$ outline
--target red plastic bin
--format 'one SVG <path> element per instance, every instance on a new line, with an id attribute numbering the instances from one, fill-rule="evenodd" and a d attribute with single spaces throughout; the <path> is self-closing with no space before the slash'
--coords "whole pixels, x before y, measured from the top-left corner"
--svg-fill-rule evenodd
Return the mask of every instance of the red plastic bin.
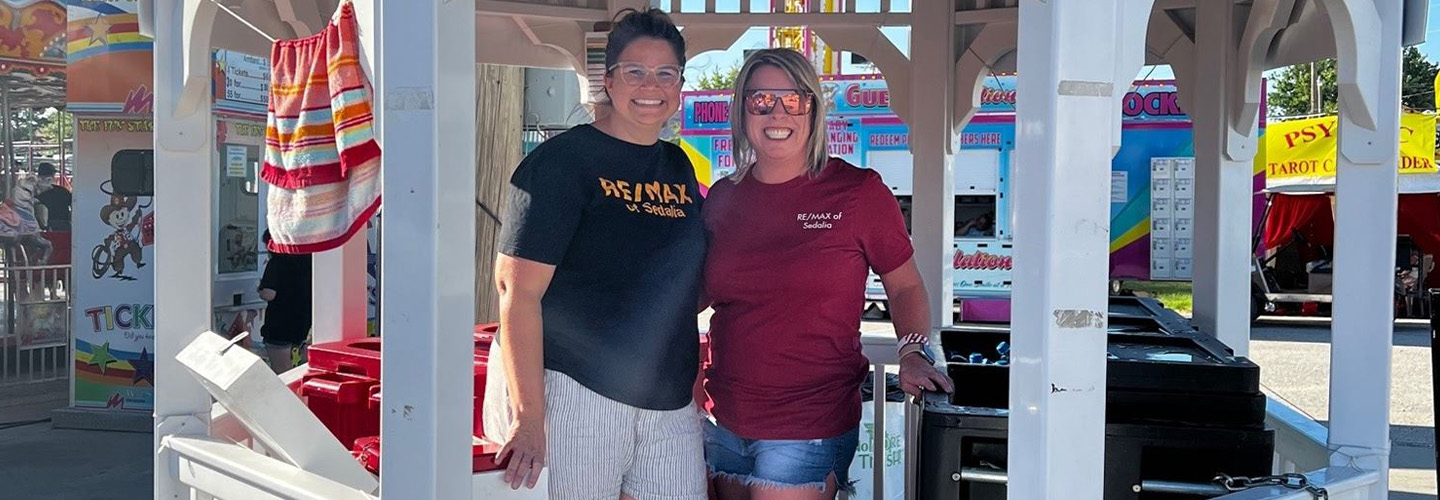
<path id="1" fill-rule="evenodd" d="M 377 338 L 357 338 L 317 344 L 308 348 L 309 368 L 311 373 L 318 372 L 341 373 L 362 376 L 378 381 L 381 374 L 381 340 Z"/>
<path id="2" fill-rule="evenodd" d="M 307 406 L 341 443 L 349 445 L 359 438 L 378 433 L 379 427 L 378 413 L 368 407 L 368 396 L 378 385 L 378 381 L 359 376 L 326 372 L 311 372 L 305 376 L 301 384 L 300 395 L 305 398 Z"/>
<path id="3" fill-rule="evenodd" d="M 501 446 L 483 443 L 473 439 L 472 454 L 472 471 L 478 473 L 502 470 L 508 462 L 496 462 L 496 456 Z M 368 471 L 378 474 L 380 466 L 380 441 L 379 436 L 369 436 L 357 440 L 351 453 Z"/>
<path id="4" fill-rule="evenodd" d="M 380 365 L 381 343 L 380 338 L 359 338 L 313 345 L 310 349 L 309 371 L 302 382 L 300 392 L 311 409 L 342 443 L 349 445 L 357 438 L 378 433 L 380 398 Z M 474 420 L 473 433 L 478 436 L 484 436 L 482 413 L 489 349 L 500 327 L 497 323 L 477 324 L 473 329 L 474 343 L 473 374 L 474 378 L 473 414 Z M 310 386 L 313 378 L 315 387 Z"/>

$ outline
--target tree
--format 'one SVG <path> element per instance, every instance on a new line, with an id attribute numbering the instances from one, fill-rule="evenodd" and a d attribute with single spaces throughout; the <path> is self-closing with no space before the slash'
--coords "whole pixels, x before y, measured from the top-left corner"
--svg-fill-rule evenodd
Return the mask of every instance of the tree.
<path id="1" fill-rule="evenodd" d="M 1338 95 L 1335 59 L 1328 59 L 1314 63 L 1320 96 L 1318 109 L 1312 108 L 1311 95 L 1311 64 L 1294 65 L 1281 70 L 1278 76 L 1269 81 L 1268 107 L 1270 116 L 1292 116 L 1316 113 L 1334 114 L 1338 111 Z M 1411 47 L 1404 50 L 1402 65 L 1402 106 L 1417 110 L 1435 110 L 1434 79 L 1440 66 L 1427 60 L 1418 49 Z"/>
<path id="2" fill-rule="evenodd" d="M 720 69 L 706 73 L 699 78 L 694 87 L 699 90 L 729 90 L 733 89 L 735 81 L 741 68 L 737 65 L 733 65 L 727 69 Z"/>
<path id="3" fill-rule="evenodd" d="M 67 113 L 54 108 L 50 108 L 41 113 L 39 126 L 35 133 L 36 140 L 46 144 L 54 144 L 60 136 L 69 141 L 73 136 L 73 119 Z"/>

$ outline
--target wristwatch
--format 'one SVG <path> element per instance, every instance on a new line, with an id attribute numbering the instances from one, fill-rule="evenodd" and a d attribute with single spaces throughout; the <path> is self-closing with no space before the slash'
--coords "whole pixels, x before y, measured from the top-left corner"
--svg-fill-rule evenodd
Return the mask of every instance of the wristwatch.
<path id="1" fill-rule="evenodd" d="M 926 359 L 929 364 L 934 365 L 935 361 L 934 357 L 928 352 L 928 347 L 930 339 L 927 335 L 919 333 L 911 333 L 902 338 L 897 350 L 901 358 L 913 352 L 918 352 Z M 919 349 L 908 352 L 905 350 L 912 345 L 918 345 Z"/>
<path id="2" fill-rule="evenodd" d="M 936 363 L 935 359 L 931 356 L 926 347 L 922 346 L 919 350 L 912 351 L 901 355 L 902 360 L 904 356 L 908 356 L 910 354 L 919 354 L 926 360 L 927 364 L 932 365 L 932 366 Z"/>

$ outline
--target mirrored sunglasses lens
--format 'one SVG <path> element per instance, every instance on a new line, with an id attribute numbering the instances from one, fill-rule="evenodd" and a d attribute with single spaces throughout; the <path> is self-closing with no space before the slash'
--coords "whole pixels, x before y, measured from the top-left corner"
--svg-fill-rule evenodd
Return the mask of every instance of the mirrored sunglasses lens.
<path id="1" fill-rule="evenodd" d="M 769 93 L 756 92 L 751 94 L 747 101 L 747 111 L 752 114 L 759 115 L 768 115 L 773 111 L 776 99 L 774 95 Z"/>

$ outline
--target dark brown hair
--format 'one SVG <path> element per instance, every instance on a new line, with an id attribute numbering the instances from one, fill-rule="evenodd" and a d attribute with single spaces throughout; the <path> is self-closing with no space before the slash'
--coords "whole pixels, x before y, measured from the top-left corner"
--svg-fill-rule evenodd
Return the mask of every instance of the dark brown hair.
<path id="1" fill-rule="evenodd" d="M 686 43 L 680 32 L 667 13 L 657 8 L 651 8 L 646 10 L 625 9 L 617 13 L 617 20 L 612 25 L 607 37 L 605 52 L 605 63 L 607 70 L 616 63 L 619 56 L 632 42 L 642 38 L 652 38 L 667 42 L 675 53 L 679 65 L 683 68 L 686 62 Z"/>

